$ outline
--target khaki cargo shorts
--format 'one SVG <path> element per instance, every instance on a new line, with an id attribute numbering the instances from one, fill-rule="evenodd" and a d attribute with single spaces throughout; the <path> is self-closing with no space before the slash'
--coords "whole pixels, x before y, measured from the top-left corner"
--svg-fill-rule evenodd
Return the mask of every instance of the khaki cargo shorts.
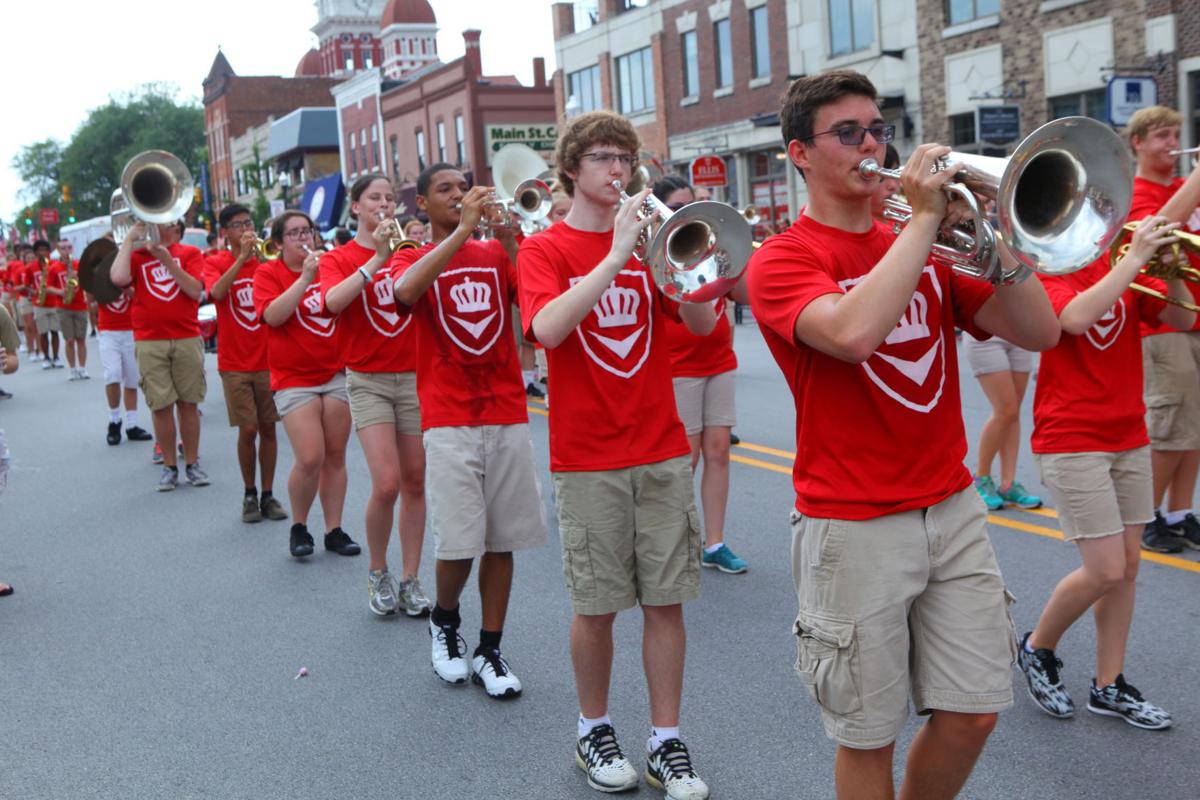
<path id="1" fill-rule="evenodd" d="M 618 612 L 636 605 L 661 606 L 678 604 L 699 597 L 700 525 L 694 502 L 693 481 L 689 455 L 655 463 L 605 471 L 552 473 L 563 554 L 564 573 L 575 613 L 583 615 L 600 615 Z"/>
<path id="2" fill-rule="evenodd" d="M 60 331 L 60 322 L 57 308 L 49 308 L 37 306 L 32 306 L 32 310 L 36 327 L 39 334 Z"/>
<path id="3" fill-rule="evenodd" d="M 736 424 L 735 377 L 733 370 L 715 375 L 702 377 L 680 377 L 672 378 L 678 413 L 689 437 L 699 434 L 707 427 L 732 427 Z"/>
<path id="4" fill-rule="evenodd" d="M 473 559 L 487 552 L 506 552 L 542 546 L 546 540 L 546 521 L 541 492 L 534 469 L 533 451 L 528 423 L 469 427 L 436 427 L 423 432 L 426 461 L 426 495 L 429 503 L 431 527 L 435 538 L 435 558 L 443 560 Z"/>
<path id="5" fill-rule="evenodd" d="M 144 340 L 135 342 L 135 355 L 140 376 L 139 383 L 148 406 L 152 411 L 165 408 L 178 401 L 196 404 L 203 402 L 206 392 L 203 343 L 200 336 L 184 339 Z"/>
<path id="6" fill-rule="evenodd" d="M 270 388 L 270 374 L 267 370 L 251 372 L 236 372 L 226 371 L 220 373 L 228 415 L 231 427 L 254 427 L 276 423 L 280 418 Z"/>
<path id="7" fill-rule="evenodd" d="M 66 339 L 83 339 L 87 337 L 89 320 L 87 311 L 58 308 L 59 328 Z"/>
<path id="8" fill-rule="evenodd" d="M 275 392 L 273 396 L 274 403 L 281 418 L 317 398 L 326 396 L 344 403 L 349 404 L 349 399 L 346 387 L 346 377 L 344 372 L 338 372 L 326 383 L 312 387 L 289 387 Z"/>
<path id="9" fill-rule="evenodd" d="M 939 710 L 963 713 L 993 713 L 1011 707 L 1015 633 L 1008 607 L 1013 597 L 1007 592 L 985 529 L 986 510 L 973 486 L 933 506 L 862 521 L 821 519 L 792 514 L 792 561 L 800 608 L 794 627 L 798 643 L 797 674 L 820 707 L 826 734 L 838 744 L 857 749 L 878 749 L 894 741 L 908 720 L 909 693 L 919 714 Z"/>
<path id="10" fill-rule="evenodd" d="M 981 341 L 976 339 L 968 333 L 964 332 L 961 341 L 961 346 L 974 376 L 1007 371 L 1026 373 L 1031 372 L 1033 363 L 1033 353 L 996 336 Z"/>
<path id="11" fill-rule="evenodd" d="M 1144 392 L 1147 430 L 1153 450 L 1200 450 L 1200 334 L 1176 332 L 1148 336 L 1142 339 L 1143 366 L 1145 379 Z"/>
<path id="12" fill-rule="evenodd" d="M 1143 524 L 1153 520 L 1153 505 L 1150 448 L 1145 446 L 1128 451 L 1034 454 L 1043 485 L 1047 487 L 1054 502 L 1065 540 L 1070 541 L 1082 538 L 1098 538 L 1123 533 L 1125 525 Z"/>
<path id="13" fill-rule="evenodd" d="M 31 299 L 25 296 L 18 296 L 16 303 L 16 308 L 18 315 L 23 316 L 33 314 L 35 308 L 32 303 Z"/>
<path id="14" fill-rule="evenodd" d="M 394 373 L 367 373 L 347 370 L 347 388 L 352 419 L 356 430 L 382 423 L 392 424 L 400 434 L 418 436 L 422 435 L 419 404 L 416 387 L 416 372 Z"/>

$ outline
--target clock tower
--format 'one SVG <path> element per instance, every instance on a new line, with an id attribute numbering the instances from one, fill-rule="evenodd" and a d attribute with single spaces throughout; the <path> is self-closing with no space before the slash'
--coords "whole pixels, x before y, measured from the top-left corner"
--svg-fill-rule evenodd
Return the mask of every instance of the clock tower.
<path id="1" fill-rule="evenodd" d="M 319 43 L 316 51 L 319 62 L 320 75 L 348 79 L 355 71 L 380 66 L 382 57 L 380 46 L 380 20 L 388 0 L 315 0 L 319 19 L 312 29 Z M 316 67 L 316 59 L 310 59 Z"/>

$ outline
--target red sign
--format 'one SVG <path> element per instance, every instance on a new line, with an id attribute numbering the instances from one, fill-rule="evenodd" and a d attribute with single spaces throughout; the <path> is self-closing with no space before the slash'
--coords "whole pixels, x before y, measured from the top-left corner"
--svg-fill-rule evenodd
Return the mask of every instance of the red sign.
<path id="1" fill-rule="evenodd" d="M 44 208 L 39 210 L 39 220 L 41 227 L 58 224 L 59 220 L 59 216 L 56 208 Z"/>
<path id="2" fill-rule="evenodd" d="M 701 156 L 693 160 L 690 166 L 691 182 L 693 186 L 710 187 L 723 187 L 727 185 L 727 168 L 723 159 L 717 156 Z"/>

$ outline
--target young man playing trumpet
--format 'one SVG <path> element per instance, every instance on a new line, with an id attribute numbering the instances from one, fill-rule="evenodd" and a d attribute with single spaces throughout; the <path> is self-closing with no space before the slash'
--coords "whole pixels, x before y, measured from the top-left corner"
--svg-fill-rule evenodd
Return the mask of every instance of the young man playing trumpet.
<path id="1" fill-rule="evenodd" d="M 839 798 L 893 798 L 893 750 L 907 719 L 910 693 L 918 713 L 929 717 L 911 744 L 899 795 L 906 800 L 953 798 L 965 783 L 998 717 L 1012 702 L 1013 633 L 1003 580 L 985 530 L 986 513 L 963 462 L 966 452 L 955 351 L 955 326 L 984 337 L 995 334 L 1038 351 L 1054 345 L 1059 331 L 1044 290 L 1036 279 L 995 286 L 929 263 L 930 246 L 943 223 L 956 221 L 943 190 L 956 168 L 936 169 L 951 148 L 929 143 L 917 146 L 899 178 L 913 217 L 898 237 L 871 217 L 872 201 L 880 182 L 860 176 L 859 164 L 868 157 L 881 163 L 895 129 L 881 118 L 875 86 L 861 73 L 839 69 L 795 81 L 780 113 L 788 158 L 808 183 L 810 200 L 798 222 L 766 242 L 753 256 L 748 271 L 751 307 L 795 397 L 797 446 L 792 554 L 799 609 L 795 624 L 799 677 L 819 704 L 826 734 L 838 744 L 834 770 Z"/>

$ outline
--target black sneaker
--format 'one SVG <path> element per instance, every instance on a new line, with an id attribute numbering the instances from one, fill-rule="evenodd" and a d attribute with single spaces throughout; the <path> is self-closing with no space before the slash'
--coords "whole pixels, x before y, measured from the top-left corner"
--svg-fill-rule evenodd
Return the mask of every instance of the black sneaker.
<path id="1" fill-rule="evenodd" d="M 526 385 L 526 392 L 527 396 L 538 399 L 541 399 L 545 397 L 544 391 L 534 383 L 531 382 Z"/>
<path id="2" fill-rule="evenodd" d="M 1068 718 L 1073 715 L 1075 708 L 1061 681 L 1059 673 L 1062 663 L 1051 650 L 1043 648 L 1035 649 L 1031 654 L 1025 646 L 1031 633 L 1026 633 L 1019 642 L 1017 663 L 1027 679 L 1029 696 L 1041 710 L 1057 718 Z"/>
<path id="3" fill-rule="evenodd" d="M 1125 682 L 1123 674 L 1119 674 L 1114 683 L 1098 689 L 1093 678 L 1087 709 L 1097 714 L 1122 718 L 1130 725 L 1149 730 L 1161 730 L 1171 727 L 1173 723 L 1170 714 L 1161 708 L 1144 700 L 1140 692 L 1133 686 Z"/>
<path id="4" fill-rule="evenodd" d="M 577 741 L 576 762 L 580 769 L 586 773 L 588 785 L 592 788 L 604 792 L 618 792 L 630 789 L 637 785 L 639 778 L 638 773 L 620 749 L 613 727 L 607 723 L 592 729 L 588 734 Z"/>
<path id="5" fill-rule="evenodd" d="M 1168 525 L 1166 530 L 1178 537 L 1181 544 L 1191 549 L 1200 550 L 1200 522 L 1193 513 L 1188 512 L 1180 522 L 1173 526 Z"/>
<path id="6" fill-rule="evenodd" d="M 1183 547 L 1167 526 L 1165 519 L 1160 513 L 1156 512 L 1154 520 L 1146 524 L 1142 537 L 1142 549 L 1153 552 L 1164 553 L 1178 553 L 1182 551 Z"/>
<path id="7" fill-rule="evenodd" d="M 149 441 L 153 439 L 153 435 L 138 426 L 130 426 L 126 431 L 126 437 L 132 441 Z"/>
<path id="8" fill-rule="evenodd" d="M 289 548 L 292 556 L 299 558 L 312 555 L 314 551 L 314 541 L 306 526 L 301 524 L 295 524 L 291 527 Z"/>
<path id="9" fill-rule="evenodd" d="M 121 421 L 116 422 L 110 422 L 108 425 L 106 439 L 108 445 L 112 446 L 121 444 Z"/>
<path id="10" fill-rule="evenodd" d="M 326 533 L 324 537 L 324 544 L 325 550 L 345 556 L 354 556 L 360 554 L 361 550 L 360 546 L 356 543 L 339 526 L 331 531 Z"/>
<path id="11" fill-rule="evenodd" d="M 691 764 L 689 752 L 683 742 L 676 738 L 666 739 L 647 759 L 646 782 L 651 786 L 665 792 L 668 800 L 704 800 L 709 797 L 709 789 L 705 782 L 697 776 Z"/>
<path id="12" fill-rule="evenodd" d="M 735 446 L 741 443 L 740 437 L 739 437 L 731 431 L 730 434 L 730 442 L 731 446 Z"/>
<path id="13" fill-rule="evenodd" d="M 11 399 L 14 395 L 0 387 L 0 399 Z"/>

